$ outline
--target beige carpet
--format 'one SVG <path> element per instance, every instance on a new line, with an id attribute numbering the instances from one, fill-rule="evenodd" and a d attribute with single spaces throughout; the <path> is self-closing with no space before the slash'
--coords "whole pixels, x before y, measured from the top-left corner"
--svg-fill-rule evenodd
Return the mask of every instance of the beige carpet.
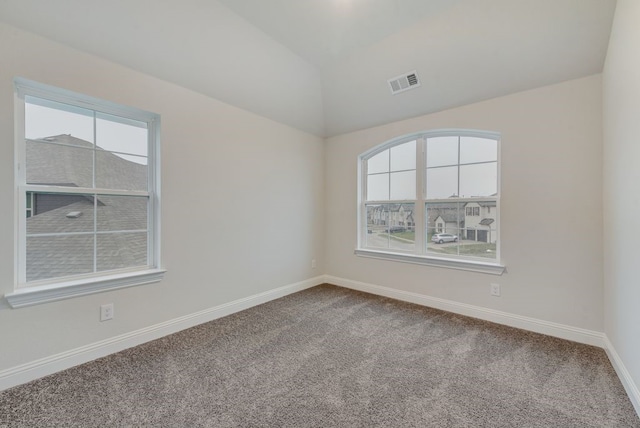
<path id="1" fill-rule="evenodd" d="M 178 427 L 618 427 L 640 427 L 640 422 L 603 350 L 413 305 L 326 285 L 302 292 L 0 393 L 0 427 L 131 426 Z"/>

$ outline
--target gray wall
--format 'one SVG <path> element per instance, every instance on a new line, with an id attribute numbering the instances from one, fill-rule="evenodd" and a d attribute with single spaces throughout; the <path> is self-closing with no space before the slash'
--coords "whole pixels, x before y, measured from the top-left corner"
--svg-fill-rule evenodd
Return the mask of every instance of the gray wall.
<path id="1" fill-rule="evenodd" d="M 605 268 L 604 287 L 605 332 L 618 354 L 636 388 L 636 409 L 640 412 L 640 314 L 640 290 L 638 264 L 640 257 L 640 230 L 633 226 L 640 215 L 640 201 L 639 197 L 640 169 L 637 164 L 640 157 L 640 42 L 640 3 L 636 0 L 618 0 L 608 54 L 603 74 L 604 104 L 604 249 Z"/>
<path id="2" fill-rule="evenodd" d="M 322 139 L 191 91 L 0 23 L 0 197 L 7 202 L 14 199 L 14 113 L 13 78 L 19 76 L 119 103 L 159 113 L 162 117 L 162 230 L 163 264 L 168 270 L 163 282 L 19 309 L 0 308 L 0 371 L 220 305 L 314 277 L 323 271 L 323 143 Z M 12 203 L 0 204 L 0 294 L 12 292 L 14 285 L 14 209 Z M 109 302 L 115 303 L 115 320 L 99 323 L 99 305 Z M 315 270 L 310 267 L 314 257 L 319 265 Z"/>
<path id="3" fill-rule="evenodd" d="M 419 117 L 328 139 L 326 147 L 326 240 L 327 273 L 333 276 L 495 310 L 598 332 L 603 332 L 602 281 L 602 125 L 601 76 L 593 76 L 511 95 L 434 114 Z M 502 185 L 501 214 L 502 257 L 508 271 L 501 277 L 419 265 L 376 260 L 356 256 L 357 162 L 358 155 L 395 137 L 415 132 L 442 128 L 466 128 L 501 132 Z M 502 297 L 490 297 L 489 286 L 493 281 L 502 284 Z"/>

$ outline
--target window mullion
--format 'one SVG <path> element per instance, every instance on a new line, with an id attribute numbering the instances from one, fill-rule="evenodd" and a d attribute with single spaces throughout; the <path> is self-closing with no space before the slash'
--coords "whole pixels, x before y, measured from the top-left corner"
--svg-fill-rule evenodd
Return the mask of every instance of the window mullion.
<path id="1" fill-rule="evenodd" d="M 93 272 L 96 273 L 97 271 L 97 225 L 98 207 L 97 200 L 98 202 L 98 197 L 97 193 L 93 193 L 93 200 L 94 205 L 93 220 Z M 94 109 L 93 114 L 93 140 L 92 163 L 92 186 L 94 189 L 97 187 L 96 172 L 96 149 L 98 141 L 97 140 L 97 125 L 96 112 Z"/>
<path id="2" fill-rule="evenodd" d="M 426 164 L 425 153 L 426 139 L 421 137 L 416 140 L 416 201 L 414 210 L 415 214 L 414 228 L 415 230 L 415 252 L 418 254 L 424 254 L 426 249 L 425 243 L 426 231 L 426 213 L 424 197 L 425 188 L 426 172 L 425 166 Z"/>
<path id="3" fill-rule="evenodd" d="M 366 232 L 368 230 L 367 215 L 367 210 L 366 206 L 367 200 L 368 175 L 367 160 L 361 159 L 359 164 L 360 170 L 360 175 L 359 179 L 361 184 L 359 198 L 359 205 L 358 209 L 359 215 L 359 223 L 357 239 L 357 243 L 358 247 L 362 247 L 366 246 L 367 239 Z"/>
<path id="4" fill-rule="evenodd" d="M 18 183 L 14 202 L 16 209 L 14 229 L 14 242 L 16 242 L 18 247 L 14 257 L 15 264 L 14 281 L 15 286 L 26 283 L 26 215 L 24 211 L 26 204 L 26 160 L 25 129 L 24 125 L 26 115 L 25 110 L 24 95 L 16 93 L 14 96 L 14 103 L 15 139 L 14 143 L 15 153 L 15 159 L 17 166 L 15 170 L 15 181 Z"/>

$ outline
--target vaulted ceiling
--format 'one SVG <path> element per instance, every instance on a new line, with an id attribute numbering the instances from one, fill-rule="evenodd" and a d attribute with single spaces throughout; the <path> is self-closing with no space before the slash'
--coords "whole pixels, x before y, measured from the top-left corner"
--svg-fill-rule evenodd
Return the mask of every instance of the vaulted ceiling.
<path id="1" fill-rule="evenodd" d="M 316 135 L 331 136 L 600 72 L 604 63 L 616 0 L 201 0 L 55 0 L 0 0 L 0 21 L 152 75 Z M 387 79 L 416 70 L 422 86 L 392 96 Z"/>

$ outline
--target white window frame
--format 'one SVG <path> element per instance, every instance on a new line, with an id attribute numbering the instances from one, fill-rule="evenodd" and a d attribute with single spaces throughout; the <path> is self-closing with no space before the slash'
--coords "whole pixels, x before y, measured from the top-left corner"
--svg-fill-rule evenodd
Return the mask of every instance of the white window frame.
<path id="1" fill-rule="evenodd" d="M 357 246 L 354 252 L 358 256 L 440 267 L 498 275 L 502 275 L 506 269 L 501 260 L 500 217 L 501 135 L 495 132 L 465 129 L 441 129 L 410 134 L 395 138 L 363 153 L 358 158 L 358 191 Z M 492 139 L 497 140 L 497 195 L 484 198 L 433 199 L 426 199 L 426 139 L 443 136 L 474 137 Z M 488 200 L 496 202 L 496 258 L 492 260 L 453 255 L 441 256 L 426 252 L 427 247 L 426 218 L 425 206 L 429 203 L 478 202 Z M 416 140 L 416 199 L 398 201 L 400 200 L 367 201 L 367 160 L 379 153 L 412 140 Z M 375 204 L 378 203 L 414 203 L 415 235 L 415 251 L 406 251 L 390 249 L 366 247 L 367 231 L 367 219 L 366 204 Z M 460 213 L 465 214 L 465 210 L 461 208 Z"/>
<path id="2" fill-rule="evenodd" d="M 26 199 L 25 204 L 25 211 L 27 215 L 25 216 L 28 218 L 32 216 L 35 208 L 35 198 L 33 192 L 28 192 L 25 196 Z"/>
<path id="3" fill-rule="evenodd" d="M 15 195 L 14 200 L 15 212 L 14 291 L 4 296 L 11 307 L 16 308 L 111 290 L 156 282 L 163 278 L 165 270 L 161 268 L 160 228 L 160 116 L 157 114 L 103 100 L 21 78 L 14 78 L 15 166 Z M 147 123 L 148 129 L 148 191 L 120 191 L 112 189 L 90 189 L 90 194 L 123 195 L 136 195 L 148 197 L 148 248 L 147 266 L 41 280 L 26 282 L 26 192 L 52 191 L 60 194 L 87 193 L 87 189 L 70 187 L 31 185 L 26 184 L 25 103 L 25 96 L 35 97 Z"/>

